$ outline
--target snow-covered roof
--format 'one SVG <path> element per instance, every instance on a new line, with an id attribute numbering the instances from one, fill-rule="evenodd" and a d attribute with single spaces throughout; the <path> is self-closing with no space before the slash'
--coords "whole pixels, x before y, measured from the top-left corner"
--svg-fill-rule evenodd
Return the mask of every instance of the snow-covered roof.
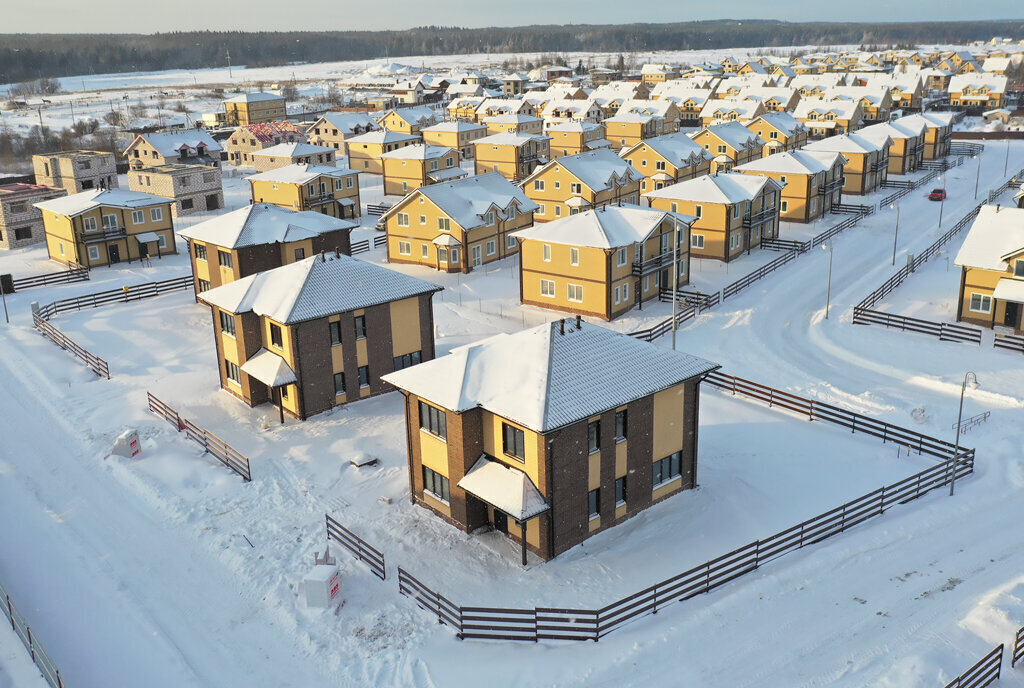
<path id="1" fill-rule="evenodd" d="M 245 180 L 250 180 L 285 183 L 306 183 L 320 176 L 328 176 L 335 178 L 358 174 L 358 171 L 347 168 L 323 164 L 305 163 L 295 163 L 246 177 Z"/>
<path id="2" fill-rule="evenodd" d="M 622 157 L 627 158 L 638 150 L 652 149 L 668 162 L 676 167 L 687 166 L 712 157 L 710 153 L 682 131 L 642 140 L 628 149 L 624 149 L 619 153 Z"/>
<path id="3" fill-rule="evenodd" d="M 240 248 L 249 246 L 291 242 L 312 238 L 330 232 L 357 227 L 357 223 L 312 211 L 295 211 L 267 203 L 256 203 L 216 216 L 178 232 L 182 237 L 227 248 Z"/>
<path id="4" fill-rule="evenodd" d="M 447 183 L 435 184 L 419 188 L 408 197 L 410 200 L 418 196 L 424 196 L 434 204 L 465 231 L 483 225 L 485 213 L 495 210 L 501 213 L 506 213 L 511 205 L 515 205 L 518 213 L 534 212 L 539 207 L 522 190 L 498 173 L 490 172 Z M 385 219 L 405 206 L 405 203 L 399 203 L 389 210 L 382 219 Z"/>
<path id="5" fill-rule="evenodd" d="M 763 104 L 760 99 L 722 98 L 709 100 L 705 103 L 700 113 L 701 118 L 719 118 L 734 112 L 738 118 L 744 120 L 752 119 L 763 110 Z"/>
<path id="6" fill-rule="evenodd" d="M 915 124 L 919 122 L 929 129 L 951 127 L 953 122 L 954 113 L 927 112 L 904 116 L 897 121 L 903 124 Z"/>
<path id="7" fill-rule="evenodd" d="M 523 187 L 534 178 L 553 166 L 563 168 L 595 192 L 612 188 L 613 181 L 620 183 L 620 180 L 631 181 L 638 181 L 644 178 L 642 174 L 615 153 L 605 148 L 599 149 L 556 159 L 539 168 L 523 182 Z"/>
<path id="8" fill-rule="evenodd" d="M 906 123 L 902 118 L 888 122 L 883 122 L 858 129 L 856 134 L 866 138 L 880 140 L 884 137 L 888 137 L 894 141 L 902 139 L 910 139 L 923 137 L 927 128 L 925 124 L 919 120 L 912 120 Z"/>
<path id="9" fill-rule="evenodd" d="M 155 205 L 170 203 L 169 199 L 141 192 L 118 188 L 106 190 L 95 189 L 48 200 L 33 204 L 37 208 L 68 217 L 76 216 L 93 209 L 103 206 L 133 209 Z"/>
<path id="10" fill-rule="evenodd" d="M 502 334 L 453 350 L 446 356 L 382 376 L 383 380 L 439 406 L 460 413 L 479 407 L 537 432 L 546 432 L 583 420 L 715 370 L 719 365 L 689 354 L 654 345 L 596 325 L 566 320 L 563 324 L 557 321 L 512 334 Z"/>
<path id="11" fill-rule="evenodd" d="M 223 102 L 234 103 L 245 103 L 260 102 L 276 100 L 285 100 L 283 96 L 264 92 L 252 92 L 250 93 L 243 93 L 227 99 Z"/>
<path id="12" fill-rule="evenodd" d="M 523 471 L 482 455 L 473 466 L 457 484 L 459 487 L 521 523 L 545 512 L 550 508 L 532 481 Z"/>
<path id="13" fill-rule="evenodd" d="M 583 121 L 567 121 L 551 125 L 545 130 L 548 132 L 557 132 L 580 133 L 597 130 L 603 126 L 602 124 Z"/>
<path id="14" fill-rule="evenodd" d="M 960 74 L 952 76 L 946 91 L 953 93 L 958 93 L 967 87 L 974 89 L 985 87 L 992 93 L 1004 93 L 1007 87 L 1008 79 L 1005 75 L 999 75 L 984 73 L 975 73 L 971 74 Z"/>
<path id="15" fill-rule="evenodd" d="M 265 348 L 261 348 L 241 366 L 241 370 L 272 388 L 290 384 L 294 384 L 298 382 L 296 374 L 282 357 Z"/>
<path id="16" fill-rule="evenodd" d="M 768 185 L 779 191 L 782 187 L 779 183 L 765 176 L 729 172 L 707 175 L 668 186 L 661 189 L 650 191 L 644 194 L 647 198 L 659 198 L 723 204 L 733 204 L 754 199 Z"/>
<path id="17" fill-rule="evenodd" d="M 494 124 L 521 124 L 539 122 L 543 122 L 543 119 L 535 116 L 519 114 L 503 114 L 485 118 L 483 122 Z"/>
<path id="18" fill-rule="evenodd" d="M 367 114 L 363 113 L 337 112 L 327 112 L 322 115 L 321 118 L 338 130 L 340 134 L 348 135 L 352 133 L 357 127 L 361 129 L 369 128 L 370 131 L 376 130 L 380 128 L 378 123 Z"/>
<path id="19" fill-rule="evenodd" d="M 415 106 L 404 108 L 391 110 L 383 114 L 382 119 L 388 114 L 392 112 L 411 125 L 421 125 L 436 122 L 438 117 L 436 112 L 430 108 L 425 106 Z"/>
<path id="20" fill-rule="evenodd" d="M 1008 277 L 999 279 L 993 293 L 993 298 L 1004 301 L 1012 301 L 1018 303 L 1024 303 L 1024 279 L 1017 279 Z"/>
<path id="21" fill-rule="evenodd" d="M 298 135 L 300 136 L 305 133 L 289 121 L 274 121 L 249 124 L 240 126 L 235 132 L 242 131 L 249 133 L 262 143 L 266 143 L 286 137 Z"/>
<path id="22" fill-rule="evenodd" d="M 798 103 L 793 112 L 794 117 L 804 120 L 809 120 L 812 113 L 817 116 L 817 120 L 812 120 L 811 126 L 817 126 L 819 121 L 827 121 L 822 117 L 829 113 L 833 114 L 836 120 L 848 120 L 857 115 L 861 103 L 857 100 L 847 100 L 843 99 L 835 100 L 816 99 L 804 98 Z"/>
<path id="23" fill-rule="evenodd" d="M 201 301 L 235 314 L 251 312 L 282 324 L 292 324 L 399 300 L 441 290 L 439 286 L 342 254 L 329 253 L 310 257 L 293 263 L 245 277 L 236 281 L 199 293 Z"/>
<path id="24" fill-rule="evenodd" d="M 707 132 L 715 136 L 734 149 L 741 150 L 748 147 L 763 146 L 766 142 L 742 124 L 736 121 L 731 121 L 722 123 L 711 125 L 692 135 L 695 140 L 698 135 Z"/>
<path id="25" fill-rule="evenodd" d="M 506 131 L 480 138 L 475 140 L 473 144 L 490 145 L 494 146 L 501 145 L 508 145 L 520 147 L 534 141 L 539 143 L 545 141 L 550 140 L 550 137 L 536 134 L 518 133 Z"/>
<path id="26" fill-rule="evenodd" d="M 361 143 L 368 144 L 386 144 L 414 140 L 420 140 L 420 136 L 380 129 L 355 136 L 347 139 L 346 142 L 357 144 Z"/>
<path id="27" fill-rule="evenodd" d="M 219 152 L 223 150 L 220 144 L 204 129 L 191 128 L 166 132 L 158 132 L 139 135 L 126 150 L 126 155 L 136 146 L 138 142 L 144 140 L 156 150 L 162 157 L 171 157 L 178 156 L 181 150 L 195 151 L 201 146 L 208 152 Z"/>
<path id="28" fill-rule="evenodd" d="M 422 144 L 414 144 L 400 148 L 381 154 L 379 158 L 424 160 L 441 158 L 455 150 L 447 147 Z"/>
<path id="29" fill-rule="evenodd" d="M 797 119 L 789 111 L 774 111 L 763 113 L 746 126 L 750 129 L 756 121 L 762 120 L 776 129 L 788 137 L 797 134 L 802 131 L 806 131 L 807 127 L 804 123 Z"/>
<path id="30" fill-rule="evenodd" d="M 688 227 L 696 218 L 690 216 L 633 205 L 625 204 L 621 206 L 608 206 L 579 213 L 513 232 L 511 235 L 519 238 L 573 246 L 607 249 L 613 249 L 644 241 L 667 220 L 675 220 Z"/>
<path id="31" fill-rule="evenodd" d="M 773 154 L 735 167 L 734 171 L 747 171 L 804 174 L 814 174 L 830 170 L 838 162 L 845 164 L 849 161 L 838 152 L 821 152 L 817 153 L 801 150 L 794 150 Z"/>
<path id="32" fill-rule="evenodd" d="M 893 143 L 891 139 L 871 138 L 860 137 L 859 132 L 851 134 L 842 134 L 825 138 L 820 140 L 808 142 L 803 148 L 812 151 L 834 151 L 844 153 L 868 153 L 881 151 L 886 149 Z M 826 122 L 813 122 L 811 126 L 817 126 L 830 123 Z"/>
<path id="33" fill-rule="evenodd" d="M 486 129 L 486 125 L 460 120 L 444 121 L 437 124 L 422 128 L 420 132 L 427 133 L 440 133 L 444 132 L 457 133 Z"/>
<path id="34" fill-rule="evenodd" d="M 317 155 L 330 152 L 335 153 L 336 149 L 302 142 L 285 142 L 260 150 L 251 152 L 250 155 L 257 156 L 290 158 L 311 155 Z"/>
<path id="35" fill-rule="evenodd" d="M 975 219 L 953 263 L 958 266 L 1003 272 L 1008 269 L 1007 257 L 1024 250 L 1024 209 L 983 205 Z"/>

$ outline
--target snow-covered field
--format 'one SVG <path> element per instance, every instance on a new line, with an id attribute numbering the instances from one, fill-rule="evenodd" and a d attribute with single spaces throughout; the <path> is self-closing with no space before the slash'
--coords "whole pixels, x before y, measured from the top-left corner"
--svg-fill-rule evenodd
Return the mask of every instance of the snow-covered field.
<path id="1" fill-rule="evenodd" d="M 416 576 L 464 605 L 602 604 L 929 465 L 927 457 L 897 455 L 897 448 L 705 389 L 702 400 L 699 489 L 675 497 L 550 562 L 519 567 L 514 546 L 496 535 L 467 536 L 408 502 L 402 411 L 397 393 L 359 402 L 305 421 L 279 424 L 269 406 L 251 409 L 219 390 L 208 313 L 184 292 L 126 305 L 57 316 L 53 324 L 110 362 L 112 379 L 101 380 L 31 328 L 28 304 L 187 273 L 187 255 L 93 271 L 91 281 L 11 294 L 12 324 L 0 327 L 0 419 L 0 523 L 0 576 L 70 685 L 231 686 L 450 686 L 485 681 L 490 685 L 941 686 L 1024 624 L 1024 555 L 1018 534 L 1024 509 L 1024 460 L 1021 456 L 1024 360 L 1014 354 L 851 324 L 851 307 L 890 274 L 894 212 L 885 209 L 835 238 L 829 319 L 823 318 L 829 255 L 816 249 L 681 328 L 678 347 L 723 364 L 727 371 L 951 440 L 963 371 L 975 370 L 982 389 L 967 392 L 964 415 L 990 410 L 993 416 L 963 439 L 977 450 L 976 474 L 958 485 L 955 499 L 936 493 L 833 539 L 782 559 L 717 590 L 633 623 L 595 644 L 514 644 L 461 641 L 398 592 L 393 574 L 382 583 L 341 549 L 343 605 L 327 612 L 302 608 L 295 586 L 325 544 L 323 514 L 329 512 Z M 498 331 L 514 331 L 557 315 L 518 306 L 514 259 L 468 276 L 444 275 L 410 265 L 399 268 L 447 287 L 435 300 L 439 353 Z M 145 409 L 148 390 L 251 457 L 253 483 L 244 483 Z M 897 264 L 939 236 L 937 206 L 917 194 L 902 200 Z M 691 269 L 695 287 L 718 289 L 778 254 L 763 250 L 725 268 L 707 261 Z M 949 171 L 943 226 L 947 227 L 973 207 L 974 166 Z M 0 255 L 0 271 L 23 275 L 48 269 L 41 248 Z M 144 456 L 134 461 L 106 455 L 114 438 L 127 426 L 140 429 Z M 981 191 L 1003 182 L 1003 145 L 989 145 L 981 160 Z M 611 324 L 617 328 L 646 327 L 668 315 L 659 303 Z M 228 208 L 248 202 L 246 181 L 225 178 Z M 379 178 L 362 175 L 363 202 L 380 199 Z M 890 298 L 913 300 L 924 274 L 913 277 Z M 354 468 L 347 459 L 361 451 L 381 458 L 378 466 Z M 1024 166 L 1024 144 L 1011 144 L 1009 170 Z M 1024 687 L 1024 675 L 1007 670 L 1000 685 Z M 931 292 L 930 299 L 955 298 L 955 287 Z M 381 248 L 360 257 L 383 263 Z M 941 256 L 924 270 L 944 269 Z M 881 193 L 851 202 L 876 203 Z M 821 221 L 818 232 L 843 218 Z"/>

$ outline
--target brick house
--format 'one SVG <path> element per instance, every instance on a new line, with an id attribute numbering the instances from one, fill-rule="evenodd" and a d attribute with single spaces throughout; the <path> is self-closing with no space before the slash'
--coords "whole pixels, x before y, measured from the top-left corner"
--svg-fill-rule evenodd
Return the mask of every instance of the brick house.
<path id="1" fill-rule="evenodd" d="M 34 155 L 32 159 L 36 184 L 63 188 L 70 194 L 95 189 L 113 189 L 119 186 L 115 157 L 112 153 L 100 151 L 76 150 L 45 154 Z"/>
<path id="2" fill-rule="evenodd" d="M 132 170 L 128 173 L 129 188 L 134 191 L 147 193 L 173 200 L 170 211 L 174 217 L 189 215 L 198 212 L 212 211 L 224 207 L 224 200 L 220 168 L 200 165 L 171 164 Z"/>
<path id="3" fill-rule="evenodd" d="M 17 183 L 0 185 L 0 249 L 15 249 L 45 241 L 45 236 L 42 211 L 34 206 L 34 203 L 68 195 L 65 189 L 42 185 Z"/>

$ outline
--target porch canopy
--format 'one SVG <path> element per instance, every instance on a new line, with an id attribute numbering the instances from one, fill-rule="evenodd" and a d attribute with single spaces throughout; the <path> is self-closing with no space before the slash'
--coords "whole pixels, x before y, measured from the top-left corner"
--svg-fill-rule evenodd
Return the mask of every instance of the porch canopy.
<path id="1" fill-rule="evenodd" d="M 142 244 L 153 242 L 158 242 L 159 238 L 158 234 L 154 232 L 144 232 L 134 235 L 133 235 L 141 245 Z"/>
<path id="2" fill-rule="evenodd" d="M 452 167 L 428 172 L 427 174 L 428 178 L 435 182 L 441 182 L 468 176 L 468 172 L 459 167 Z"/>
<path id="3" fill-rule="evenodd" d="M 549 506 L 527 475 L 521 471 L 482 455 L 458 483 L 458 487 L 509 516 L 521 524 L 549 510 Z"/>
<path id="4" fill-rule="evenodd" d="M 998 300 L 1020 303 L 1024 303 L 1024 280 L 1004 278 L 1000 278 L 993 293 L 993 297 Z"/>
<path id="5" fill-rule="evenodd" d="M 255 378 L 269 387 L 274 388 L 297 383 L 297 378 L 294 372 L 280 356 L 264 348 L 262 348 L 241 367 L 242 371 Z"/>

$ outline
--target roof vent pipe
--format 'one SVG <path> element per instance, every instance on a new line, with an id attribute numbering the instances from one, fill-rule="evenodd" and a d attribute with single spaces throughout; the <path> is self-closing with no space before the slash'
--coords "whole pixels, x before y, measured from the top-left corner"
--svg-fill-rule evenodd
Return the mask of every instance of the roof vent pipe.
<path id="1" fill-rule="evenodd" d="M 326 262 L 324 250 L 323 252 L 323 249 L 320 253 L 321 262 Z"/>
<path id="2" fill-rule="evenodd" d="M 564 319 L 560 319 L 560 335 L 564 336 L 565 332 L 565 319 L 563 318 Z"/>
<path id="3" fill-rule="evenodd" d="M 576 318 L 576 326 L 577 330 L 581 329 L 581 315 L 577 313 Z"/>

